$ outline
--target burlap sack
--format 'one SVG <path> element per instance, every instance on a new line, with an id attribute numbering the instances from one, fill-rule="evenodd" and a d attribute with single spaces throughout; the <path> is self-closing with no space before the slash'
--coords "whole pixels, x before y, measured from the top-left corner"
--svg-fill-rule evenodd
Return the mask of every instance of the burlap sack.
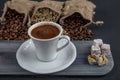
<path id="1" fill-rule="evenodd" d="M 26 24 L 28 20 L 28 17 L 30 17 L 30 14 L 34 7 L 37 3 L 38 2 L 26 0 L 10 0 L 12 1 L 7 1 L 4 6 L 3 13 L 1 18 L 1 22 L 5 22 L 6 20 L 6 18 L 5 17 L 8 10 L 8 9 L 13 10 L 14 10 L 19 14 L 24 14 L 24 17 L 22 21 L 24 21 L 21 23 Z"/>
<path id="2" fill-rule="evenodd" d="M 31 19 L 29 22 L 30 25 L 40 21 L 50 21 L 57 22 L 62 12 L 61 11 L 61 10 L 63 7 L 64 2 L 55 1 L 51 0 L 45 0 L 40 2 L 39 2 L 36 8 L 35 9 Z"/>
<path id="3" fill-rule="evenodd" d="M 63 14 L 61 19 L 60 20 L 60 24 L 64 25 L 65 23 L 65 19 L 69 17 L 74 15 L 75 13 L 79 13 L 80 15 L 83 19 L 84 20 L 88 22 L 84 23 L 86 24 L 82 26 L 87 26 L 92 23 L 93 23 L 93 17 L 95 13 L 94 10 L 96 7 L 92 2 L 85 0 L 69 0 L 71 1 L 66 1 L 65 4 L 63 11 Z"/>

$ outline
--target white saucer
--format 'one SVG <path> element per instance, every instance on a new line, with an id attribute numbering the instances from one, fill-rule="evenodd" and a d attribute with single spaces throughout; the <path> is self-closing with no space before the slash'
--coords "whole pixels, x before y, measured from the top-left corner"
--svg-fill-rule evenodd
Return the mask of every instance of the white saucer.
<path id="1" fill-rule="evenodd" d="M 19 65 L 26 70 L 27 70 L 34 73 L 42 74 L 46 74 L 60 71 L 65 69 L 71 65 L 73 63 L 76 58 L 76 49 L 73 43 L 71 41 L 69 45 L 62 50 L 58 52 L 58 56 L 57 57 L 54 61 L 48 62 L 43 62 L 37 59 L 35 54 L 36 50 L 35 52 L 35 46 L 34 48 L 33 44 L 31 40 L 29 40 L 25 42 L 21 45 L 16 54 L 16 57 Z M 59 40 L 58 46 L 60 46 L 64 44 L 65 42 L 65 40 L 61 40 L 60 42 Z"/>

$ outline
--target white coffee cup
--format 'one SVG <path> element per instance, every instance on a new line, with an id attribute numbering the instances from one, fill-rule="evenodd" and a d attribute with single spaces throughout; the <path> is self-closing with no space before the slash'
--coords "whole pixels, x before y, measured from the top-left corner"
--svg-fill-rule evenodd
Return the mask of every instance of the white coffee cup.
<path id="1" fill-rule="evenodd" d="M 54 22 L 47 22 L 43 21 L 45 22 L 39 22 L 35 24 L 32 25 L 28 30 L 28 34 L 30 37 L 35 47 L 36 51 L 36 55 L 39 60 L 44 61 L 50 61 L 54 60 L 57 56 L 58 55 L 58 51 L 62 50 L 64 48 L 69 44 L 70 40 L 70 38 L 68 36 L 64 35 L 62 35 L 63 29 L 61 28 L 63 27 L 58 24 Z M 52 25 L 58 28 L 60 32 L 57 36 L 49 39 L 41 39 L 35 38 L 35 37 L 31 35 L 31 32 L 34 28 L 44 25 L 48 24 L 46 25 Z M 58 45 L 58 41 L 62 39 L 66 39 L 67 40 L 66 44 L 58 48 L 57 45 Z"/>

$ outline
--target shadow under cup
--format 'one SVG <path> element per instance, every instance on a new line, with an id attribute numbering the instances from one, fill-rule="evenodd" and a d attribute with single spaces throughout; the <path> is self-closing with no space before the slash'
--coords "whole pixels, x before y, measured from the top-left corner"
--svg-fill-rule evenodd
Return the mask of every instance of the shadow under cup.
<path id="1" fill-rule="evenodd" d="M 70 40 L 68 36 L 62 35 L 63 30 L 61 26 L 59 24 L 52 22 L 39 22 L 31 26 L 28 30 L 28 34 L 30 37 L 34 45 L 36 50 L 35 49 L 36 52 L 35 53 L 38 59 L 42 61 L 53 61 L 57 56 L 57 52 L 64 48 L 65 47 L 69 44 Z M 34 37 L 31 33 L 32 33 L 32 29 L 33 31 L 36 27 L 36 31 L 37 29 L 39 32 L 39 27 L 42 27 L 40 26 L 44 27 L 44 25 L 54 26 L 55 28 L 59 29 L 59 33 L 55 36 L 51 38 L 46 39 L 42 39 Z M 62 39 L 66 39 L 67 40 L 66 44 L 62 46 L 59 48 L 57 46 L 59 40 L 61 40 Z M 45 31 L 43 27 L 43 30 L 40 31 L 43 31 L 44 34 Z M 51 31 L 51 33 L 55 33 L 53 32 Z M 48 32 L 47 33 L 48 35 Z"/>

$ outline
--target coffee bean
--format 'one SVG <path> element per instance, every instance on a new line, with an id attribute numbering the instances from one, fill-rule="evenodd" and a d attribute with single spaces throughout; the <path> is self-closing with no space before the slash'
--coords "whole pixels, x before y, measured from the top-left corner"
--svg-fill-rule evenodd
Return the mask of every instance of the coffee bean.
<path id="1" fill-rule="evenodd" d="M 64 29 L 68 34 L 66 34 L 66 35 L 70 34 L 69 35 L 72 40 L 88 40 L 92 37 L 93 33 L 91 30 L 86 27 L 81 27 L 87 24 L 88 22 L 89 24 L 89 20 L 84 19 L 79 13 L 74 13 L 74 14 L 64 19 L 64 24 L 62 25 Z"/>
<path id="2" fill-rule="evenodd" d="M 49 8 L 40 8 L 36 11 L 35 15 L 34 15 L 32 20 L 31 23 L 32 24 L 36 23 L 40 21 L 51 21 L 56 22 L 58 17 L 59 17 L 59 14 L 58 13 L 54 11 Z"/>
<path id="3" fill-rule="evenodd" d="M 0 39 L 3 40 L 25 40 L 29 39 L 28 35 L 27 34 L 28 27 L 22 23 L 24 16 L 23 14 L 18 13 L 14 10 L 8 9 L 7 14 L 5 16 L 6 20 L 4 25 L 0 28 Z M 24 37 L 25 36 L 27 37 Z"/>

